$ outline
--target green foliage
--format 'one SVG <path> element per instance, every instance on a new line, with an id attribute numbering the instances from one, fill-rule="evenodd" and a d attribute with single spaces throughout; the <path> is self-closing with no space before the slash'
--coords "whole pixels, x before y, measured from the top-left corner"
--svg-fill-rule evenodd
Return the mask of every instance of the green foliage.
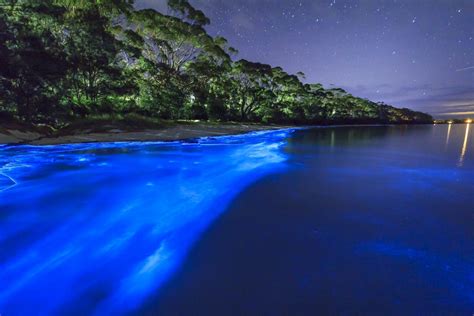
<path id="1" fill-rule="evenodd" d="M 0 117 L 17 119 L 29 123 L 44 123 L 60 126 L 65 123 L 97 117 L 119 117 L 139 115 L 155 119 L 237 120 L 270 123 L 309 124 L 345 122 L 364 123 L 405 123 L 432 122 L 432 118 L 426 114 L 405 109 L 399 109 L 353 96 L 340 88 L 326 89 L 319 84 L 303 84 L 304 74 L 290 75 L 281 68 L 245 60 L 232 61 L 231 55 L 238 53 L 223 37 L 211 37 L 204 28 L 210 22 L 203 12 L 194 8 L 187 0 L 169 0 L 170 16 L 151 9 L 134 10 L 132 0 L 0 0 L 0 96 Z"/>

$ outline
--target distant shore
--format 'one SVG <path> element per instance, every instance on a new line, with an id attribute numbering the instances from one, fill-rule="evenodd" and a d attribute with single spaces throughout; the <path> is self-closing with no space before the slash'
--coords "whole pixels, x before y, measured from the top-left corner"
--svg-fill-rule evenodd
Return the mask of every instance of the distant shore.
<path id="1" fill-rule="evenodd" d="M 129 130 L 125 130 L 111 126 L 111 128 L 101 131 L 95 131 L 92 129 L 83 129 L 56 132 L 44 134 L 40 131 L 19 129 L 15 127 L 6 128 L 4 127 L 0 129 L 0 144 L 18 144 L 41 145 L 48 145 L 78 143 L 105 142 L 136 141 L 169 141 L 189 139 L 201 137 L 206 137 L 230 135 L 245 133 L 254 131 L 273 130 L 284 128 L 289 128 L 292 126 L 252 124 L 225 123 L 188 122 L 184 124 L 179 123 L 163 127 Z"/>

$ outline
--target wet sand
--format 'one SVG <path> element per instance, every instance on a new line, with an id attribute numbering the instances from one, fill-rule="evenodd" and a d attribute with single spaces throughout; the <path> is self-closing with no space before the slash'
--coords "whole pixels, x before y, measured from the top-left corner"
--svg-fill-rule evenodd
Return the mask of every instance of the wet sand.
<path id="1" fill-rule="evenodd" d="M 43 135 L 37 132 L 8 129 L 0 129 L 0 144 L 18 144 L 47 145 L 77 143 L 102 142 L 137 141 L 170 141 L 187 139 L 200 137 L 230 135 L 256 131 L 278 129 L 289 126 L 264 125 L 256 124 L 216 124 L 196 123 L 194 124 L 180 124 L 159 129 L 146 129 L 139 131 L 126 131 L 119 129 L 111 129 L 105 132 L 93 132 L 86 130 L 81 130 L 75 131 L 69 134 L 47 135 Z"/>

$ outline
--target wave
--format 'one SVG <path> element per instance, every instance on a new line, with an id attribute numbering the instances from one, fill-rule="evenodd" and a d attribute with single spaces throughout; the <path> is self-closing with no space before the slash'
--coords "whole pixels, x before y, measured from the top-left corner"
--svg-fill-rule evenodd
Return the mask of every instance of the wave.
<path id="1" fill-rule="evenodd" d="M 188 251 L 206 228 L 223 212 L 235 196 L 251 183 L 267 174 L 282 171 L 285 167 L 286 156 L 283 149 L 285 138 L 294 130 L 284 130 L 243 135 L 199 139 L 195 142 L 90 144 L 49 146 L 44 147 L 22 146 L 0 150 L 0 161 L 10 161 L 1 168 L 17 179 L 16 186 L 0 193 L 0 209 L 4 210 L 0 222 L 0 282 L 3 288 L 0 292 L 0 311 L 6 314 L 48 314 L 76 312 L 83 314 L 125 314 L 137 308 L 168 279 L 184 260 Z"/>

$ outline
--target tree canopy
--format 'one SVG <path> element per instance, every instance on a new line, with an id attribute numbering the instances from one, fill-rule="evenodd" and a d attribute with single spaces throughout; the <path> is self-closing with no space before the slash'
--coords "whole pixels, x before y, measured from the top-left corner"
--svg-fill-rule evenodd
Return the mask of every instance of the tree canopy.
<path id="1" fill-rule="evenodd" d="M 186 0 L 168 0 L 168 14 L 151 9 L 135 10 L 132 0 L 2 0 L 0 4 L 0 96 L 0 118 L 13 118 L 32 124 L 66 124 L 74 119 L 97 115 L 126 115 L 131 113 L 164 119 L 189 119 L 296 124 L 314 124 L 340 122 L 367 123 L 416 123 L 433 122 L 430 115 L 405 109 L 400 109 L 354 96 L 339 88 L 325 89 L 320 83 L 303 83 L 304 73 L 290 74 L 280 67 L 234 58 L 237 52 L 224 38 L 210 36 L 204 28 L 211 22 L 202 11 L 195 8 Z"/>

